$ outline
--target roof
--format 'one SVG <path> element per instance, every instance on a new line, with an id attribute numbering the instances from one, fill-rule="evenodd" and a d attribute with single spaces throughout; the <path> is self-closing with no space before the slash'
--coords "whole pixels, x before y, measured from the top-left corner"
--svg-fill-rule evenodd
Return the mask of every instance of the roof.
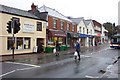
<path id="1" fill-rule="evenodd" d="M 81 18 L 71 18 L 69 19 L 78 24 L 81 22 L 82 19 L 83 21 L 84 17 L 79 17 Z"/>
<path id="2" fill-rule="evenodd" d="M 21 16 L 32 18 L 36 19 L 40 19 L 38 17 L 32 14 L 27 11 L 18 9 L 16 8 L 5 6 L 0 4 L 0 12 L 10 14 Z"/>
<path id="3" fill-rule="evenodd" d="M 101 23 L 97 22 L 96 20 L 92 20 L 94 25 L 97 26 L 101 27 L 102 26 Z"/>
<path id="4" fill-rule="evenodd" d="M 47 21 L 47 18 L 48 12 L 40 12 L 37 10 L 34 11 L 34 12 L 31 10 L 29 10 L 30 13 L 35 15 L 36 16 L 40 19 L 46 21 Z"/>
<path id="5" fill-rule="evenodd" d="M 50 16 L 53 16 L 67 21 L 72 22 L 72 21 L 65 16 L 54 9 L 47 7 L 44 5 L 41 7 L 37 9 L 41 12 L 48 12 L 49 17 Z"/>
<path id="6" fill-rule="evenodd" d="M 92 20 L 91 19 L 89 20 L 85 20 L 85 24 L 88 25 L 89 25 Z"/>

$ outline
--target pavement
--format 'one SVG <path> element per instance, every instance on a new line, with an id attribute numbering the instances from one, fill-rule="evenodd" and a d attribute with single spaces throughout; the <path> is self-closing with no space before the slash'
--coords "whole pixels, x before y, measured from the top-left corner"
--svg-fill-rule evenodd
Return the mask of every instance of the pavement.
<path id="1" fill-rule="evenodd" d="M 18 61 L 23 60 L 21 61 L 26 60 L 33 60 L 37 58 L 41 59 L 41 60 L 47 57 L 48 58 L 55 56 L 55 54 L 53 53 L 26 53 L 24 54 L 15 54 L 14 57 L 14 61 Z M 1 59 L 0 62 L 7 61 L 12 61 L 13 60 L 12 57 L 14 56 L 10 55 L 2 55 L 1 57 L 0 55 Z M 69 49 L 65 51 L 59 51 L 59 54 L 62 55 L 73 54 L 75 51 L 75 49 Z M 84 53 L 85 55 L 85 51 L 92 49 L 94 47 L 88 47 L 90 48 L 86 47 L 81 47 L 81 53 Z"/>
<path id="2" fill-rule="evenodd" d="M 44 64 L 56 61 L 58 60 L 57 59 L 54 53 L 26 53 L 28 54 L 24 54 L 14 55 L 14 62 L 27 63 L 27 64 L 36 63 L 34 65 L 40 64 Z M 100 77 L 102 78 L 114 78 L 118 77 L 119 72 L 118 71 L 118 62 L 114 63 L 116 64 L 112 64 L 106 68 L 106 72 Z M 88 54 L 88 50 L 90 54 L 90 51 L 93 51 L 93 48 L 95 48 L 96 46 L 93 47 L 89 47 L 90 48 L 86 47 L 81 47 L 81 55 L 83 55 Z M 75 51 L 75 49 L 69 49 L 65 51 L 59 51 L 59 53 L 60 55 L 58 56 L 63 56 L 69 54 L 73 54 Z M 8 56 L 0 56 L 1 57 L 2 57 L 2 58 L 1 62 L 10 61 L 12 61 L 12 55 L 8 55 Z M 99 46 L 96 47 L 104 48 L 103 46 L 105 45 L 101 45 Z M 61 59 L 62 60 L 64 58 L 66 58 L 64 57 L 62 58 Z M 60 60 L 60 59 L 58 59 L 59 62 Z"/>

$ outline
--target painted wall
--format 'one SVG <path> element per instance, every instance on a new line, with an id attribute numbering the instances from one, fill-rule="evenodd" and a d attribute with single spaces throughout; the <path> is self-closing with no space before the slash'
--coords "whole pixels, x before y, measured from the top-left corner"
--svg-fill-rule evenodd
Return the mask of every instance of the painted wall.
<path id="1" fill-rule="evenodd" d="M 77 32 L 79 32 L 80 30 L 79 26 L 80 27 L 81 27 L 81 34 L 88 34 L 87 33 L 87 28 L 83 20 L 80 20 L 82 21 L 78 24 Z M 84 33 L 83 32 L 83 27 L 84 29 Z"/>
<path id="2" fill-rule="evenodd" d="M 16 35 L 15 33 L 15 37 L 30 37 L 31 38 L 31 42 L 30 45 L 31 43 L 31 48 L 29 49 L 19 50 L 15 50 L 15 54 L 24 53 L 34 52 L 33 51 L 33 47 L 36 46 L 36 39 L 39 38 L 44 38 L 44 46 L 46 46 L 46 27 L 45 23 L 47 22 L 43 21 L 37 20 L 29 18 L 18 16 L 8 14 L 0 13 L 0 14 L 2 17 L 2 19 L 0 19 L 0 22 L 2 22 L 2 26 L 0 23 L 2 29 L 0 29 L 0 33 L 1 31 L 0 36 L 0 45 L 3 45 L 0 50 L 0 55 L 2 55 L 11 54 L 11 50 L 7 50 L 7 37 L 12 37 L 12 34 L 8 34 L 7 29 L 7 22 L 11 20 L 12 17 L 15 17 L 20 18 L 21 27 L 20 25 L 21 28 L 20 30 Z M 28 23 L 33 25 L 34 27 L 34 31 L 32 32 L 23 32 L 23 28 L 25 23 Z M 42 24 L 42 29 L 44 30 L 40 31 L 36 31 L 37 25 L 37 21 L 40 22 L 42 22 L 43 26 Z"/>
<path id="3" fill-rule="evenodd" d="M 94 27 L 92 22 L 91 21 L 89 25 L 87 25 L 88 33 L 90 35 L 94 35 L 95 34 Z"/>

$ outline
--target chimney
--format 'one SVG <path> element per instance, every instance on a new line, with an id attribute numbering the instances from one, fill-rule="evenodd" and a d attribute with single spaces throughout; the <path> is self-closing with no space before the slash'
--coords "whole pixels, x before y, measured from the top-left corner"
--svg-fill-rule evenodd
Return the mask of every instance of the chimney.
<path id="1" fill-rule="evenodd" d="M 32 2 L 31 9 L 34 14 L 35 10 L 37 10 L 37 6 L 35 4 L 34 6 L 34 2 L 33 4 Z"/>

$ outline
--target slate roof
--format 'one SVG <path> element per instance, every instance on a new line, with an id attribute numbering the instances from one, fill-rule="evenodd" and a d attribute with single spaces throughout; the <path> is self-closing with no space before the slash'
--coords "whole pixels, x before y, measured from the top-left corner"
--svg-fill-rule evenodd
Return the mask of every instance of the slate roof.
<path id="1" fill-rule="evenodd" d="M 47 7 L 44 5 L 41 7 L 37 9 L 41 12 L 48 12 L 48 15 L 51 16 L 62 19 L 67 21 L 72 22 L 72 21 L 65 16 L 54 9 Z"/>
<path id="2" fill-rule="evenodd" d="M 71 18 L 69 19 L 78 24 L 81 22 L 82 19 L 83 21 L 84 17 L 79 17 L 81 18 Z"/>
<path id="3" fill-rule="evenodd" d="M 85 24 L 88 25 L 89 25 L 92 20 L 91 19 L 89 20 L 85 20 Z"/>
<path id="4" fill-rule="evenodd" d="M 18 9 L 16 8 L 10 7 L 3 5 L 0 4 L 0 12 L 9 14 L 13 14 L 14 15 L 26 17 L 36 19 L 41 19 L 36 16 L 32 14 L 27 11 Z"/>
<path id="5" fill-rule="evenodd" d="M 37 10 L 34 11 L 34 12 L 31 10 L 27 11 L 30 12 L 30 13 L 35 15 L 36 16 L 40 19 L 46 21 L 47 21 L 48 12 L 41 12 Z"/>

